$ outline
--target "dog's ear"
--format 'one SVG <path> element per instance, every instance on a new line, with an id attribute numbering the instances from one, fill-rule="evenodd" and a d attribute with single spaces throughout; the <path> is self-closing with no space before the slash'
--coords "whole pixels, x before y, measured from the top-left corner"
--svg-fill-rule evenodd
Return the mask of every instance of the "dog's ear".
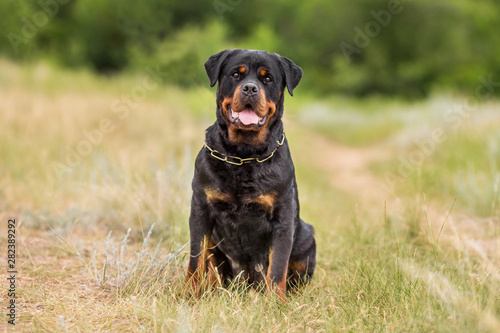
<path id="1" fill-rule="evenodd" d="M 210 86 L 213 87 L 216 83 L 219 77 L 220 71 L 222 65 L 229 55 L 235 51 L 231 49 L 232 50 L 227 50 L 223 51 L 211 56 L 204 64 L 206 72 L 210 80 Z"/>
<path id="2" fill-rule="evenodd" d="M 293 90 L 299 83 L 303 75 L 302 69 L 298 66 L 291 60 L 285 57 L 280 56 L 280 64 L 282 68 L 285 79 L 286 86 L 290 95 L 293 96 Z"/>

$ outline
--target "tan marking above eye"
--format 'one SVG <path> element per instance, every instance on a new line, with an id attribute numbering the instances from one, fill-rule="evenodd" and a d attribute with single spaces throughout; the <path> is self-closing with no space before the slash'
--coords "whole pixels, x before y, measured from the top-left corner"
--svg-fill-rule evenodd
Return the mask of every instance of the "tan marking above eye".
<path id="1" fill-rule="evenodd" d="M 262 76 L 266 76 L 264 75 L 268 74 L 268 71 L 265 69 L 261 69 L 259 72 L 259 74 Z"/>
<path id="2" fill-rule="evenodd" d="M 238 71 L 241 73 L 245 73 L 247 69 L 246 68 L 246 67 L 242 65 L 243 66 L 239 66 Z"/>

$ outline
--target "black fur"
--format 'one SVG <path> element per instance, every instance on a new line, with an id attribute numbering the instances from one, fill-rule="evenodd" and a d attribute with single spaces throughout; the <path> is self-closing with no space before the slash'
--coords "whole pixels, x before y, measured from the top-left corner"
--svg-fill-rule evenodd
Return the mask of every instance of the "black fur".
<path id="1" fill-rule="evenodd" d="M 314 271 L 316 250 L 313 227 L 300 219 L 298 194 L 294 168 L 286 138 L 282 146 L 277 143 L 282 140 L 284 131 L 282 121 L 285 86 L 291 95 L 302 77 L 302 70 L 290 60 L 282 56 L 261 51 L 235 49 L 223 51 L 210 57 L 204 65 L 212 87 L 218 82 L 216 122 L 206 130 L 206 145 L 223 155 L 244 158 L 266 158 L 275 150 L 273 157 L 261 163 L 254 161 L 240 165 L 233 165 L 214 158 L 208 148 L 203 147 L 196 158 L 190 221 L 191 251 L 187 281 L 191 280 L 190 286 L 199 287 L 202 283 L 202 278 L 215 269 L 221 274 L 224 280 L 233 278 L 239 275 L 255 286 L 267 286 L 269 290 L 276 290 L 281 297 L 285 299 L 283 287 L 285 278 L 289 287 L 309 281 Z M 234 124 L 228 119 L 227 110 L 237 107 L 237 102 L 256 109 L 258 101 L 262 104 L 266 102 L 259 119 L 267 119 L 264 126 Z M 256 97 L 240 92 L 247 82 L 258 87 L 260 96 Z M 209 239 L 211 245 L 204 248 L 204 239 Z M 268 111 L 268 118 L 263 117 Z"/>

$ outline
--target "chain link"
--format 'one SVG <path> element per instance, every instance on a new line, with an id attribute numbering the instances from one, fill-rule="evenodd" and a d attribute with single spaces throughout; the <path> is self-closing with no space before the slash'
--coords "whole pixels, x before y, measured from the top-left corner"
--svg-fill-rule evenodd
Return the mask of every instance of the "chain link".
<path id="1" fill-rule="evenodd" d="M 285 133 L 283 132 L 281 140 L 277 142 L 278 146 L 272 151 L 270 155 L 262 159 L 256 158 L 257 157 L 251 158 L 242 158 L 235 156 L 229 156 L 209 147 L 205 141 L 204 146 L 210 151 L 210 155 L 215 158 L 226 163 L 239 166 L 244 165 L 242 164 L 253 162 L 262 163 L 268 160 L 274 156 L 274 154 L 279 147 L 283 145 L 285 138 Z"/>

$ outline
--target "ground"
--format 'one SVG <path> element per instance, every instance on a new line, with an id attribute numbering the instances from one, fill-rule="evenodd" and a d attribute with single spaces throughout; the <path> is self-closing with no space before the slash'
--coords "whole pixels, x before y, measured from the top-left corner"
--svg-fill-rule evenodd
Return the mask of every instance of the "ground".
<path id="1" fill-rule="evenodd" d="M 187 262 L 188 216 L 194 157 L 202 145 L 204 130 L 214 119 L 214 91 L 207 88 L 185 89 L 162 85 L 146 88 L 143 83 L 148 72 L 108 78 L 98 77 L 86 71 L 67 72 L 42 63 L 23 67 L 2 60 L 0 86 L 0 215 L 2 244 L 7 244 L 7 219 L 16 218 L 16 328 L 4 317 L 0 323 L 8 331 L 159 331 L 328 332 L 332 331 L 443 332 L 495 332 L 500 330 L 500 241 L 499 224 L 500 146 L 498 102 L 483 99 L 471 107 L 465 102 L 469 96 L 438 95 L 421 102 L 368 99 L 362 101 L 338 98 L 301 97 L 300 86 L 285 102 L 285 126 L 297 172 L 302 218 L 315 226 L 318 249 L 318 266 L 313 280 L 300 294 L 289 295 L 287 304 L 237 285 L 205 294 L 200 300 L 190 301 L 181 294 Z M 0 280 L 7 281 L 7 255 L 0 255 Z M 2 308 L 7 308 L 7 288 L 3 288 Z"/>

